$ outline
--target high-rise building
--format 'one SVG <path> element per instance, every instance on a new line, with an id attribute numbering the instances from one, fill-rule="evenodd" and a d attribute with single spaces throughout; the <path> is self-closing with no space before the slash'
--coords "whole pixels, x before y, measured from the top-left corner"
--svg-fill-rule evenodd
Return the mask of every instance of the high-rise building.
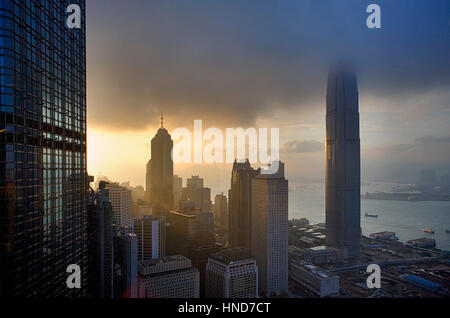
<path id="1" fill-rule="evenodd" d="M 114 212 L 115 224 L 119 226 L 129 227 L 131 223 L 132 217 L 132 193 L 131 189 L 119 186 L 116 184 L 109 184 L 109 191 L 110 199 Z"/>
<path id="2" fill-rule="evenodd" d="M 173 191 L 174 209 L 179 209 L 180 202 L 182 193 L 182 178 L 176 175 L 175 175 L 173 179 Z"/>
<path id="3" fill-rule="evenodd" d="M 339 262 L 358 259 L 360 254 L 360 237 L 361 233 L 360 218 L 360 144 L 359 121 L 359 95 L 356 75 L 353 71 L 343 66 L 339 66 L 330 70 L 328 81 L 326 125 L 326 234 L 327 245 L 337 248 Z"/>
<path id="4" fill-rule="evenodd" d="M 258 298 L 258 269 L 257 264 L 254 258 L 250 256 L 249 249 L 238 247 L 224 250 L 211 255 L 206 266 L 206 297 L 219 299 L 226 298 Z"/>
<path id="5" fill-rule="evenodd" d="M 284 171 L 284 164 L 279 161 L 279 169 L 277 173 L 273 174 L 261 174 L 253 178 L 252 183 L 252 208 L 251 231 L 252 235 L 251 250 L 252 254 L 256 259 L 259 270 L 258 274 L 259 278 L 258 283 L 260 293 L 267 296 L 280 295 L 288 291 L 288 182 L 285 178 Z"/>
<path id="6" fill-rule="evenodd" d="M 114 268 L 113 249 L 113 220 L 114 214 L 112 206 L 109 199 L 109 191 L 106 187 L 106 183 L 101 181 L 97 192 L 93 193 L 90 201 L 88 205 L 88 252 L 89 267 L 88 274 L 89 279 L 88 282 L 89 296 L 96 298 L 113 298 L 113 272 Z"/>
<path id="7" fill-rule="evenodd" d="M 180 211 L 169 211 L 167 219 L 168 226 L 167 231 L 167 254 L 170 255 L 179 254 L 191 257 L 194 249 L 198 247 L 215 245 L 214 224 L 214 217 L 213 213 L 200 211 L 195 209 L 192 202 L 188 202 Z"/>
<path id="8" fill-rule="evenodd" d="M 214 204 L 215 212 L 215 224 L 220 227 L 226 229 L 228 228 L 228 203 L 227 198 L 223 193 L 221 194 L 217 194 L 215 198 L 215 206 Z"/>
<path id="9" fill-rule="evenodd" d="M 114 226 L 114 298 L 138 298 L 138 271 L 137 248 L 137 238 L 136 236 L 129 227 Z"/>
<path id="10" fill-rule="evenodd" d="M 138 261 L 155 259 L 165 257 L 166 243 L 166 226 L 165 217 L 154 217 L 150 215 L 145 215 L 138 218 L 133 221 L 133 229 L 137 237 L 138 253 Z"/>
<path id="11" fill-rule="evenodd" d="M 187 186 L 182 189 L 181 202 L 192 202 L 195 204 L 195 208 L 203 212 L 212 212 L 211 192 L 210 188 L 204 188 L 204 180 L 198 176 L 193 176 L 187 180 Z"/>
<path id="12" fill-rule="evenodd" d="M 81 289 L 67 289 L 68 265 L 75 264 L 86 274 L 88 260 L 86 204 L 88 186 L 86 168 L 86 33 L 85 16 L 86 8 L 84 0 L 34 0 L 22 1 L 0 0 L 0 221 L 0 297 L 81 297 L 87 294 L 87 275 L 81 275 Z M 80 8 L 81 27 L 69 29 L 66 22 L 68 15 L 66 11 L 69 4 L 77 4 Z"/>
<path id="13" fill-rule="evenodd" d="M 191 266 L 191 260 L 181 255 L 176 255 L 158 259 L 139 262 L 138 266 L 139 276 L 139 298 L 199 298 L 199 273 L 197 269 Z"/>
<path id="14" fill-rule="evenodd" d="M 151 191 L 151 160 L 150 158 L 146 166 L 146 171 L 145 182 L 146 186 L 145 189 L 145 198 L 144 196 L 145 201 L 150 202 L 151 202 L 151 197 L 150 199 Z"/>
<path id="15" fill-rule="evenodd" d="M 250 248 L 251 232 L 252 190 L 252 180 L 260 171 L 252 168 L 248 160 L 244 162 L 234 162 L 233 167 L 231 181 L 231 186 L 229 198 L 229 241 L 232 247 L 245 247 Z"/>
<path id="16" fill-rule="evenodd" d="M 173 142 L 170 135 L 163 125 L 163 118 L 161 118 L 161 127 L 151 142 L 151 162 L 147 167 L 147 180 L 149 180 L 150 187 L 150 195 L 149 199 L 153 206 L 153 215 L 164 216 L 173 208 L 173 161 L 172 156 Z"/>

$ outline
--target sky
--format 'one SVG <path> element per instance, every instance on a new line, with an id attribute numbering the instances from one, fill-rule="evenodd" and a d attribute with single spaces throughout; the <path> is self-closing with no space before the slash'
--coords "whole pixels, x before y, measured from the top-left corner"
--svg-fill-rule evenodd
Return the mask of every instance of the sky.
<path id="1" fill-rule="evenodd" d="M 414 182 L 420 169 L 433 168 L 441 175 L 450 171 L 450 2 L 445 0 L 351 0 L 347 1 L 333 0 L 165 0 L 96 0 L 87 2 L 88 134 L 88 168 L 90 174 L 107 176 L 118 181 L 130 181 L 133 185 L 144 184 L 145 166 L 150 157 L 150 141 L 159 127 L 159 117 L 164 114 L 165 126 L 169 131 L 181 127 L 192 129 L 194 120 L 203 120 L 203 127 L 233 128 L 237 127 L 280 128 L 281 159 L 286 162 L 287 178 L 300 183 L 324 179 L 325 103 L 328 68 L 337 60 L 351 61 L 355 67 L 359 84 L 361 121 L 362 181 L 393 181 Z M 226 191 L 232 168 L 228 165 L 175 165 L 175 172 L 185 178 L 196 173 L 203 176 L 207 185 Z M 381 29 L 370 29 L 366 27 L 367 5 L 377 3 L 381 9 Z"/>

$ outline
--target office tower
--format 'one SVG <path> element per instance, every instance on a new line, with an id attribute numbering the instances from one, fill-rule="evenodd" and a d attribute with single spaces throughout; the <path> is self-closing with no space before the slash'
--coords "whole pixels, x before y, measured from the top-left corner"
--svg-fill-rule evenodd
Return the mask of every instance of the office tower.
<path id="1" fill-rule="evenodd" d="M 127 227 L 131 225 L 130 224 L 132 219 L 132 195 L 131 190 L 117 185 L 118 184 L 111 184 L 107 187 L 109 187 L 110 200 L 113 207 L 114 214 L 115 218 L 115 224 L 121 226 Z"/>
<path id="2" fill-rule="evenodd" d="M 139 262 L 138 266 L 139 276 L 139 298 L 199 298 L 199 273 L 197 269 L 191 266 L 191 260 L 181 255 L 176 255 L 159 259 L 143 261 Z"/>
<path id="3" fill-rule="evenodd" d="M 326 127 L 326 209 L 326 239 L 327 245 L 337 248 L 339 261 L 352 260 L 358 259 L 360 254 L 360 237 L 361 233 L 360 220 L 360 149 L 359 126 L 359 97 L 357 81 L 355 73 L 351 70 L 342 66 L 338 66 L 330 71 L 328 81 Z"/>
<path id="4" fill-rule="evenodd" d="M 130 228 L 119 226 L 114 226 L 114 298 L 138 298 L 138 285 L 137 238 Z"/>
<path id="5" fill-rule="evenodd" d="M 89 270 L 88 272 L 89 278 L 88 282 L 89 296 L 96 298 L 113 298 L 113 270 L 114 266 L 113 253 L 113 222 L 114 214 L 112 206 L 109 199 L 109 191 L 106 187 L 106 182 L 100 182 L 98 191 L 92 194 L 91 199 L 88 205 L 88 258 Z"/>
<path id="6" fill-rule="evenodd" d="M 210 188 L 204 188 L 204 180 L 198 176 L 193 176 L 187 180 L 187 186 L 182 189 L 181 201 L 194 202 L 195 208 L 200 210 L 204 212 L 211 212 L 212 210 L 211 193 Z"/>
<path id="7" fill-rule="evenodd" d="M 221 248 L 215 244 L 204 246 L 194 247 L 189 256 L 191 260 L 192 266 L 198 269 L 199 273 L 200 283 L 200 297 L 203 298 L 205 297 L 205 291 L 206 271 L 206 267 L 210 255 L 218 252 L 223 248 Z"/>
<path id="8" fill-rule="evenodd" d="M 258 298 L 258 267 L 254 258 L 250 256 L 249 249 L 238 247 L 224 250 L 214 254 L 210 255 L 206 268 L 206 298 Z"/>
<path id="9" fill-rule="evenodd" d="M 193 249 L 202 246 L 208 246 L 215 245 L 214 224 L 214 218 L 213 213 L 207 212 L 202 212 L 194 208 L 194 204 L 192 202 L 188 202 L 183 206 L 182 210 L 169 212 L 167 218 L 168 227 L 167 230 L 167 255 L 181 254 L 191 258 Z"/>
<path id="10" fill-rule="evenodd" d="M 150 199 L 151 191 L 151 159 L 150 159 L 147 164 L 146 167 L 146 172 L 145 181 L 146 185 L 145 190 L 145 196 L 144 200 L 148 202 L 151 202 L 151 197 Z"/>
<path id="11" fill-rule="evenodd" d="M 173 163 L 172 156 L 173 142 L 170 135 L 163 125 L 163 118 L 161 118 L 161 127 L 151 142 L 151 162 L 149 165 L 149 175 L 147 176 L 150 180 L 150 201 L 153 205 L 154 209 L 153 213 L 156 215 L 166 216 L 169 210 L 173 209 Z"/>
<path id="12" fill-rule="evenodd" d="M 420 173 L 420 184 L 426 186 L 434 186 L 437 184 L 437 180 L 436 171 L 434 170 L 422 170 Z"/>
<path id="13" fill-rule="evenodd" d="M 231 181 L 231 186 L 229 198 L 229 241 L 231 246 L 236 247 L 245 247 L 250 248 L 251 232 L 251 218 L 252 202 L 251 198 L 252 192 L 252 178 L 260 172 L 252 168 L 248 160 L 244 162 L 234 162 L 233 167 Z"/>
<path id="14" fill-rule="evenodd" d="M 86 168 L 86 49 L 85 0 L 64 1 L 50 0 L 46 1 L 34 0 L 22 1 L 0 0 L 0 192 L 0 297 L 81 297 L 87 294 L 87 274 L 81 277 L 81 289 L 67 289 L 67 267 L 72 264 L 79 265 L 83 273 L 87 272 L 87 235 L 86 202 L 88 186 Z M 81 29 L 68 29 L 66 22 L 66 9 L 69 3 L 78 4 L 81 10 Z"/>
<path id="15" fill-rule="evenodd" d="M 166 226 L 165 217 L 154 217 L 150 215 L 144 215 L 134 220 L 133 225 L 134 232 L 137 236 L 138 254 L 138 261 L 155 259 L 164 257 L 166 248 Z"/>
<path id="16" fill-rule="evenodd" d="M 148 216 L 154 215 L 153 214 L 153 210 L 151 206 L 147 205 L 138 205 L 137 211 L 138 209 L 137 216 L 137 217 Z"/>
<path id="17" fill-rule="evenodd" d="M 227 198 L 223 193 L 221 194 L 216 195 L 215 200 L 215 224 L 220 227 L 224 229 L 228 228 L 228 205 Z"/>
<path id="18" fill-rule="evenodd" d="M 252 210 L 251 231 L 252 235 L 251 250 L 252 254 L 256 259 L 259 270 L 258 274 L 259 276 L 258 286 L 261 293 L 267 296 L 278 295 L 288 291 L 288 182 L 285 178 L 284 171 L 284 164 L 279 161 L 279 169 L 277 173 L 273 174 L 261 174 L 253 178 L 252 183 Z"/>
<path id="19" fill-rule="evenodd" d="M 173 192 L 174 204 L 173 208 L 175 209 L 179 209 L 180 199 L 181 201 L 182 189 L 182 178 L 176 175 L 175 175 L 173 179 Z"/>

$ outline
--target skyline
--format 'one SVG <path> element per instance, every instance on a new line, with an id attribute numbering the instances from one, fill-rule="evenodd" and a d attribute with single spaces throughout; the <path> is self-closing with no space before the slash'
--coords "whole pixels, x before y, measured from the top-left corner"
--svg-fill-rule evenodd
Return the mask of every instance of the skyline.
<path id="1" fill-rule="evenodd" d="M 88 168 L 91 175 L 103 174 L 118 180 L 144 185 L 143 167 L 149 158 L 149 142 L 159 126 L 159 117 L 163 110 L 169 132 L 178 127 L 192 128 L 194 120 L 203 120 L 205 127 L 249 127 L 280 128 L 281 160 L 286 162 L 288 179 L 296 181 L 324 179 L 324 164 L 326 72 L 333 60 L 345 55 L 355 63 L 360 85 L 361 101 L 362 181 L 384 180 L 390 182 L 394 171 L 399 170 L 398 178 L 410 183 L 411 171 L 435 167 L 439 174 L 450 173 L 450 165 L 446 159 L 450 156 L 450 63 L 447 58 L 450 51 L 448 36 L 450 3 L 443 1 L 416 1 L 410 6 L 407 1 L 377 1 L 383 10 L 383 24 L 380 30 L 369 30 L 363 23 L 367 17 L 364 1 L 360 7 L 335 1 L 314 2 L 310 1 L 273 3 L 264 0 L 257 8 L 246 2 L 238 4 L 219 2 L 212 3 L 184 1 L 180 3 L 129 1 L 126 5 L 116 1 L 88 2 L 88 104 Z M 185 177 L 199 173 L 212 185 L 216 184 L 215 171 L 228 171 L 230 166 L 193 166 L 175 165 L 175 173 Z M 124 25 L 110 33 L 112 24 L 117 18 Z M 105 163 L 101 156 L 106 154 L 116 160 Z M 432 159 L 427 155 L 431 152 L 437 154 Z"/>

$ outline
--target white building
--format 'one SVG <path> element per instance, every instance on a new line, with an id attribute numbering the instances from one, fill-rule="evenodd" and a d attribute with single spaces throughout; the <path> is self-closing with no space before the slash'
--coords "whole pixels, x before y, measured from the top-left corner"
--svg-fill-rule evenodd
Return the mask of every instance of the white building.
<path id="1" fill-rule="evenodd" d="M 158 259 L 139 262 L 138 266 L 139 276 L 139 298 L 199 298 L 199 272 L 197 268 L 191 266 L 191 260 L 181 255 L 177 255 Z"/>
<path id="2" fill-rule="evenodd" d="M 132 217 L 132 193 L 131 189 L 129 189 L 115 185 L 109 185 L 110 195 L 110 201 L 113 208 L 115 221 L 116 225 L 120 226 L 129 227 Z"/>
<path id="3" fill-rule="evenodd" d="M 246 248 L 232 248 L 213 254 L 208 258 L 208 262 L 206 266 L 206 281 L 205 286 L 207 298 L 256 298 L 258 295 L 258 270 L 255 259 L 249 255 L 249 250 Z"/>
<path id="4" fill-rule="evenodd" d="M 291 263 L 291 267 L 290 276 L 292 280 L 315 293 L 320 297 L 324 297 L 336 295 L 339 295 L 339 276 L 338 276 L 319 267 L 309 263 L 300 261 Z"/>
<path id="5" fill-rule="evenodd" d="M 288 291 L 288 182 L 284 177 L 284 164 L 279 161 L 279 171 L 275 174 L 261 174 L 253 178 L 252 185 L 251 252 L 253 256 L 255 256 L 259 271 L 259 289 L 260 293 L 268 296 L 281 294 Z"/>

